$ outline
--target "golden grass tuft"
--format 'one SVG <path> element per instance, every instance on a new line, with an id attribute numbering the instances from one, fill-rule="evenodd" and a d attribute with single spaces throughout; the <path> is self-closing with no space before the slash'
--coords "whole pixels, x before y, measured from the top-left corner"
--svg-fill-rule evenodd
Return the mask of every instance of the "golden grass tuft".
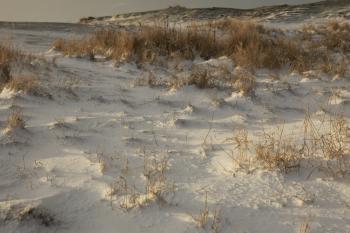
<path id="1" fill-rule="evenodd" d="M 237 67 L 234 71 L 231 78 L 232 86 L 237 90 L 244 95 L 249 95 L 254 94 L 254 93 L 256 86 L 256 80 L 253 74 L 247 70 L 241 67 Z"/>
<path id="2" fill-rule="evenodd" d="M 7 88 L 16 91 L 21 91 L 28 94 L 39 95 L 43 94 L 40 90 L 39 79 L 36 75 L 30 74 L 23 74 L 22 65 L 31 66 L 30 63 L 35 57 L 29 54 L 25 54 L 20 51 L 16 49 L 10 44 L 0 44 L 0 90 Z"/>
<path id="3" fill-rule="evenodd" d="M 34 95 L 38 93 L 39 93 L 40 86 L 39 88 L 39 82 L 38 77 L 37 77 L 33 75 L 22 75 L 11 78 L 6 84 L 5 87 L 11 90 L 24 92 L 24 93 L 28 94 L 32 94 Z"/>
<path id="4" fill-rule="evenodd" d="M 283 138 L 284 137 L 283 133 L 283 129 L 280 129 L 276 132 L 268 133 L 264 133 L 262 142 L 256 145 L 256 150 L 255 148 L 256 155 L 256 159 L 261 163 L 264 168 L 271 170 L 278 169 L 284 173 L 287 173 L 292 170 L 300 168 L 300 163 L 302 158 L 298 146 L 291 143 L 290 140 Z"/>
<path id="5" fill-rule="evenodd" d="M 25 122 L 22 117 L 20 111 L 15 111 L 11 113 L 7 120 L 7 126 L 6 128 L 8 132 L 11 132 L 17 129 L 24 129 L 25 127 Z"/>

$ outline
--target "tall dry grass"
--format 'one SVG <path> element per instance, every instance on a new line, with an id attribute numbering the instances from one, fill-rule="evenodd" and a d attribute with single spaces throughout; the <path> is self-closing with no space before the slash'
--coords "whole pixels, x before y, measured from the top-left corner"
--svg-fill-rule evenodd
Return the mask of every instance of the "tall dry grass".
<path id="1" fill-rule="evenodd" d="M 335 177 L 344 177 L 350 174 L 350 128 L 348 123 L 344 117 L 340 114 L 334 115 L 320 119 L 315 119 L 308 113 L 306 113 L 304 123 L 304 134 L 302 138 L 294 139 L 287 136 L 283 128 L 279 128 L 273 132 L 267 133 L 264 132 L 260 143 L 252 145 L 255 150 L 255 158 L 262 167 L 270 170 L 277 169 L 285 173 L 298 169 L 302 167 L 303 162 L 309 161 L 308 164 L 314 167 L 309 176 L 311 176 L 314 171 L 319 170 Z"/>
<path id="2" fill-rule="evenodd" d="M 6 83 L 4 87 L 8 88 L 8 89 L 16 91 L 20 91 L 27 94 L 35 95 L 39 95 L 44 94 L 40 92 L 40 86 L 38 77 L 34 75 L 19 75 L 17 76 L 11 77 L 11 79 Z"/>
<path id="3" fill-rule="evenodd" d="M 6 46 L 2 45 L 0 45 L 0 85 L 2 85 L 10 80 L 11 76 L 11 64 L 15 61 L 17 56 L 17 52 Z"/>
<path id="4" fill-rule="evenodd" d="M 194 59 L 197 54 L 204 58 L 209 58 L 214 56 L 218 56 L 222 49 L 219 43 L 215 43 L 215 36 L 209 31 L 204 32 L 194 24 L 190 29 L 183 30 L 183 31 L 168 27 L 160 26 L 141 26 L 138 30 L 133 32 L 127 31 L 118 31 L 110 29 L 104 29 L 96 32 L 84 39 L 72 39 L 70 40 L 58 39 L 53 43 L 53 47 L 67 55 L 85 56 L 90 55 L 101 54 L 110 59 L 121 60 L 135 60 L 139 62 L 147 61 L 152 63 L 156 58 L 163 57 L 173 57 L 180 56 L 185 59 Z"/>
<path id="5" fill-rule="evenodd" d="M 31 67 L 31 62 L 34 58 L 34 56 L 30 54 L 26 54 L 12 46 L 8 41 L 7 43 L 0 44 L 0 90 L 6 88 L 17 91 L 21 91 L 25 93 L 39 95 L 43 94 L 39 87 L 39 80 L 37 76 L 28 72 L 24 75 L 21 69 L 26 66 L 27 67 Z"/>
<path id="6" fill-rule="evenodd" d="M 317 69 L 327 73 L 337 73 L 344 74 L 346 69 L 345 63 L 341 63 L 333 58 L 332 54 L 336 52 L 348 53 L 350 49 L 350 43 L 347 39 L 350 35 L 350 26 L 346 23 L 333 22 L 317 27 L 304 28 L 301 32 L 291 35 L 279 30 L 271 29 L 252 21 L 245 21 L 227 19 L 208 24 L 198 23 L 183 27 L 171 27 L 167 24 L 156 24 L 152 26 L 141 26 L 133 30 L 121 30 L 105 29 L 98 31 L 83 39 L 58 39 L 52 44 L 55 48 L 67 55 L 87 56 L 93 59 L 96 54 L 103 55 L 110 59 L 121 61 L 154 62 L 161 60 L 178 58 L 185 59 L 192 59 L 199 57 L 206 59 L 215 58 L 221 56 L 229 56 L 240 66 L 254 70 L 259 68 L 278 69 L 286 67 L 294 71 L 304 72 L 313 69 Z M 309 31 L 317 31 L 315 34 Z"/>

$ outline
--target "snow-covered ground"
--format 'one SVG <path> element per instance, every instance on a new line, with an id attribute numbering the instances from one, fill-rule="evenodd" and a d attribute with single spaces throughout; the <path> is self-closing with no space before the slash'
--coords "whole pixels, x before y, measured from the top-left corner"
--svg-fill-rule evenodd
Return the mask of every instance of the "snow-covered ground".
<path id="1" fill-rule="evenodd" d="M 25 50 L 42 56 L 50 61 L 56 56 L 55 65 L 35 64 L 52 98 L 30 96 L 4 90 L 0 95 L 0 127 L 5 130 L 7 117 L 13 109 L 20 109 L 27 127 L 10 135 L 3 132 L 0 137 L 0 233 L 42 233 L 46 232 L 65 233 L 157 232 L 176 233 L 182 232 L 265 233 L 298 232 L 303 222 L 310 219 L 312 233 L 350 233 L 350 185 L 348 177 L 343 178 L 330 176 L 321 172 L 311 174 L 312 166 L 285 174 L 278 171 L 269 171 L 259 168 L 247 169 L 239 168 L 230 155 L 235 146 L 230 139 L 238 129 L 245 129 L 254 141 L 264 132 L 282 125 L 290 138 L 302 137 L 306 109 L 318 117 L 341 110 L 346 119 L 350 121 L 350 78 L 334 77 L 308 78 L 299 74 L 283 72 L 272 75 L 268 70 L 257 71 L 257 89 L 254 96 L 246 97 L 226 89 L 199 89 L 191 85 L 174 91 L 159 87 L 139 86 L 135 85 L 136 80 L 146 74 L 134 64 L 124 64 L 118 67 L 111 62 L 93 62 L 83 59 L 68 58 L 49 50 L 54 38 L 81 35 L 91 30 L 85 26 L 45 24 L 26 25 L 0 28 L 0 36 L 11 35 L 13 43 Z M 146 197 L 146 170 L 151 169 L 159 170 L 163 169 L 160 175 L 167 187 L 160 197 Z M 165 78 L 171 74 L 172 70 L 165 71 L 158 67 L 150 67 L 155 76 Z M 204 62 L 212 66 L 223 63 L 234 69 L 234 65 L 226 58 Z M 198 220 L 208 207 L 209 219 L 203 228 L 198 227 Z M 26 207 L 34 210 L 25 217 L 19 217 Z M 129 200 L 131 195 L 137 197 L 136 204 Z"/>

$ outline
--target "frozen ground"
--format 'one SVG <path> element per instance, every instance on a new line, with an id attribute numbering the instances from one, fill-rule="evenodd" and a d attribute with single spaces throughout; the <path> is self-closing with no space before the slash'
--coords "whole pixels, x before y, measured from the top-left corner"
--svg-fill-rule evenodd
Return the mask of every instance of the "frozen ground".
<path id="1" fill-rule="evenodd" d="M 0 125 L 4 130 L 6 118 L 14 108 L 20 109 L 26 122 L 26 129 L 9 136 L 3 132 L 0 138 L 0 233 L 41 233 L 52 232 L 59 233 L 164 232 L 169 233 L 214 232 L 218 225 L 218 232 L 229 233 L 264 233 L 299 232 L 300 225 L 310 217 L 312 233 L 350 233 L 350 184 L 348 178 L 332 177 L 321 172 L 310 175 L 311 168 L 307 168 L 284 175 L 277 171 L 268 171 L 260 169 L 247 170 L 238 168 L 229 155 L 234 146 L 228 139 L 232 137 L 236 129 L 246 129 L 253 138 L 258 138 L 262 131 L 272 129 L 283 124 L 290 137 L 297 138 L 302 135 L 305 109 L 318 116 L 337 111 L 343 111 L 346 119 L 350 119 L 350 79 L 329 77 L 309 78 L 297 74 L 279 73 L 280 80 L 272 79 L 269 71 L 259 71 L 257 76 L 258 86 L 254 97 L 245 97 L 228 90 L 209 89 L 201 90 L 191 86 L 176 90 L 136 86 L 134 81 L 145 73 L 130 63 L 116 68 L 111 62 L 91 62 L 87 60 L 64 57 L 49 50 L 53 39 L 59 36 L 83 35 L 91 29 L 85 26 L 53 24 L 1 24 L 0 37 L 11 35 L 14 43 L 23 49 L 44 56 L 48 61 L 57 56 L 56 66 L 34 64 L 45 80 L 52 98 L 30 96 L 4 91 L 0 94 Z M 142 203 L 140 207 L 131 208 L 132 204 L 124 201 L 126 194 L 110 192 L 116 183 L 125 178 L 130 191 L 143 194 L 145 187 L 144 167 L 151 163 L 159 164 L 166 163 L 165 176 L 169 188 L 163 199 Z M 206 194 L 210 216 L 218 209 L 217 224 L 211 221 L 203 228 L 198 227 L 195 220 L 205 207 Z M 22 221 L 11 217 L 11 213 L 17 213 L 25 207 L 33 207 L 34 211 Z M 166 76 L 171 74 L 171 69 L 167 71 L 151 66 L 156 76 Z M 227 58 L 206 62 L 214 67 L 218 62 L 228 64 Z"/>

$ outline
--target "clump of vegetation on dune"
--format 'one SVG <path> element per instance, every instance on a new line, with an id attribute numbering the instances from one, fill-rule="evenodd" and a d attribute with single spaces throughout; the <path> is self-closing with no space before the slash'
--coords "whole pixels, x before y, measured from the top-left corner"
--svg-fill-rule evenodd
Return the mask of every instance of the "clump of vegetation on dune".
<path id="1" fill-rule="evenodd" d="M 2 45 L 0 45 L 0 84 L 2 85 L 10 80 L 11 76 L 11 63 L 16 60 L 17 56 L 18 56 L 17 51 L 15 51 L 6 46 Z"/>
<path id="2" fill-rule="evenodd" d="M 207 24 L 194 23 L 184 28 L 177 28 L 166 25 L 141 26 L 133 31 L 106 29 L 100 30 L 83 39 L 58 39 L 52 44 L 55 48 L 67 55 L 76 55 L 81 56 L 101 54 L 106 56 L 110 59 L 121 60 L 135 60 L 139 62 L 154 62 L 158 57 L 193 59 L 198 56 L 204 59 L 215 58 L 221 56 L 229 56 L 240 65 L 252 68 L 264 68 L 275 69 L 287 66 L 294 70 L 301 71 L 319 67 L 333 61 L 330 57 L 332 52 L 339 52 L 348 53 L 350 49 L 350 42 L 346 39 L 350 34 L 350 27 L 348 23 L 333 21 L 315 28 L 316 32 L 320 39 L 312 39 L 316 33 L 312 34 L 306 26 L 301 34 L 289 35 L 280 30 L 270 29 L 256 22 L 226 19 Z"/>
<path id="3" fill-rule="evenodd" d="M 12 132 L 17 129 L 24 129 L 25 127 L 25 122 L 22 117 L 20 112 L 18 111 L 13 111 L 9 116 L 7 120 L 7 124 L 6 131 L 8 132 Z"/>
<path id="4" fill-rule="evenodd" d="M 235 147 L 234 152 L 232 155 L 233 162 L 240 168 L 244 168 L 251 172 L 255 166 L 269 170 L 278 170 L 285 174 L 294 171 L 298 171 L 302 168 L 311 168 L 311 172 L 308 175 L 309 178 L 314 172 L 318 171 L 334 177 L 347 177 L 350 173 L 350 158 L 349 125 L 345 118 L 340 114 L 327 118 L 318 119 L 307 112 L 303 124 L 304 135 L 298 139 L 288 136 L 284 127 L 279 127 L 269 132 L 264 131 L 258 143 L 253 142 L 245 129 L 236 132 L 235 136 L 231 139 Z M 238 157 L 233 155 L 238 154 Z"/>
<path id="5" fill-rule="evenodd" d="M 79 40 L 70 40 L 58 39 L 53 43 L 53 47 L 67 55 L 73 55 L 82 56 L 100 54 L 107 56 L 107 58 L 117 60 L 127 60 L 125 61 L 135 60 L 138 62 L 152 62 L 162 55 L 170 58 L 179 56 L 185 59 L 194 59 L 197 54 L 205 58 L 215 57 L 220 55 L 223 50 L 221 43 L 216 43 L 214 34 L 209 31 L 205 33 L 199 27 L 194 26 L 189 29 L 181 31 L 174 28 L 170 28 L 161 26 L 142 26 L 136 31 L 118 31 L 110 29 L 105 29 L 95 32 L 87 38 Z"/>
<path id="6" fill-rule="evenodd" d="M 120 62 L 134 62 L 138 64 L 151 63 L 164 64 L 164 61 L 178 60 L 192 60 L 198 57 L 207 60 L 224 56 L 229 57 L 236 65 L 253 73 L 257 69 L 287 69 L 301 73 L 312 70 L 334 75 L 344 76 L 348 69 L 348 57 L 350 50 L 350 43 L 347 39 L 350 35 L 350 25 L 344 22 L 332 21 L 322 25 L 305 27 L 300 31 L 287 32 L 270 28 L 252 21 L 246 21 L 230 19 L 224 19 L 209 23 L 194 23 L 185 27 L 171 27 L 167 23 L 148 26 L 140 26 L 133 30 L 120 30 L 106 29 L 100 30 L 83 39 L 57 39 L 53 44 L 54 48 L 69 56 L 88 57 L 92 60 L 98 55 L 103 55 L 108 59 Z M 184 81 L 177 80 L 176 84 L 194 84 L 201 88 L 209 88 L 215 86 L 212 78 L 218 78 L 202 71 L 200 77 L 193 75 Z M 246 93 L 252 93 L 255 86 L 255 80 L 229 80 L 232 87 Z M 243 83 L 248 89 L 243 87 Z"/>
<path id="7" fill-rule="evenodd" d="M 34 73 L 28 72 L 23 72 L 25 66 L 30 70 L 29 67 L 32 67 L 31 62 L 36 58 L 32 55 L 23 53 L 23 52 L 15 48 L 9 43 L 0 44 L 0 90 L 6 88 L 10 90 L 19 91 L 26 93 L 35 95 L 39 95 L 43 94 L 41 91 L 39 83 L 39 78 Z"/>

